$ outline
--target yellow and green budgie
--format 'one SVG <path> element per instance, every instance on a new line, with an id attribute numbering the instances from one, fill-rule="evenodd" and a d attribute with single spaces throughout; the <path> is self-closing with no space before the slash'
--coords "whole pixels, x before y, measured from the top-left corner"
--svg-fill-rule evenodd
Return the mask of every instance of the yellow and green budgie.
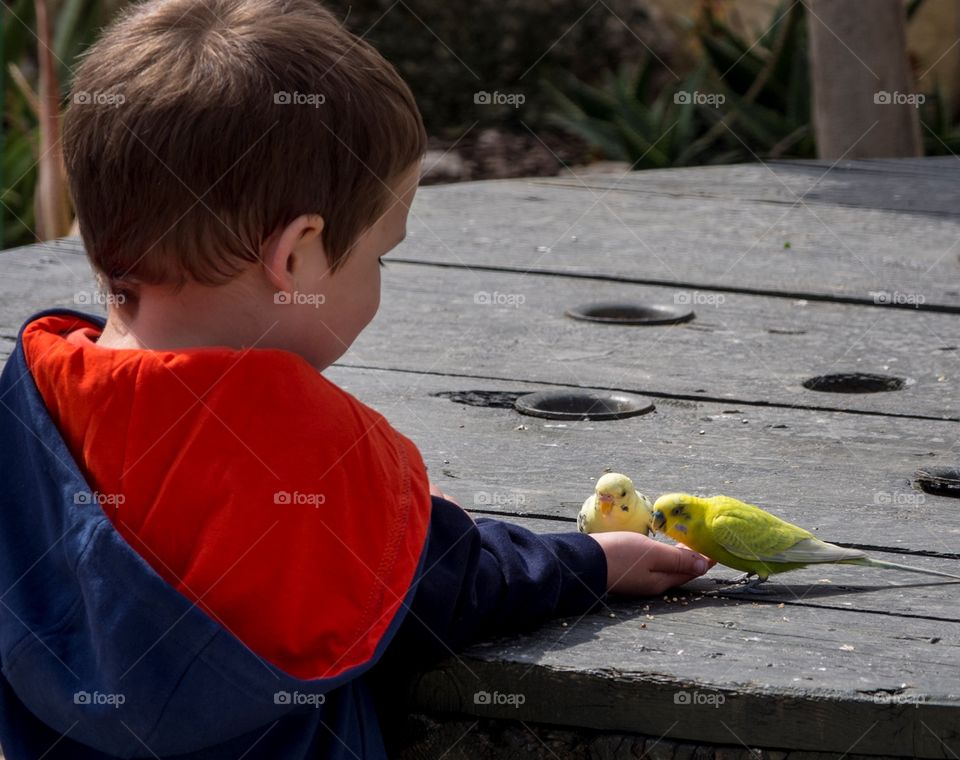
<path id="1" fill-rule="evenodd" d="M 683 493 L 669 493 L 658 498 L 653 507 L 653 528 L 694 550 L 726 566 L 744 571 L 748 576 L 757 575 L 757 582 L 764 582 L 770 575 L 824 563 L 852 564 L 900 570 L 960 580 L 957 575 L 873 559 L 860 550 L 842 547 L 822 541 L 806 530 L 783 520 L 755 506 L 727 496 L 699 497 Z"/>

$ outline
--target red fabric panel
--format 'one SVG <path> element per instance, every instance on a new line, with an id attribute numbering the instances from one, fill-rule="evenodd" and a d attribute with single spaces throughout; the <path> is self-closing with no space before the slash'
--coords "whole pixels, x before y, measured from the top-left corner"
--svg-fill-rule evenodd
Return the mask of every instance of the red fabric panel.
<path id="1" fill-rule="evenodd" d="M 99 328 L 67 314 L 39 318 L 27 326 L 22 337 L 30 371 L 51 415 L 104 510 L 117 530 L 159 575 L 222 624 L 262 658 L 301 678 L 331 677 L 369 660 L 412 582 L 429 524 L 429 485 L 422 459 L 413 443 L 393 429 L 382 416 L 324 378 L 299 356 L 281 350 L 212 348 L 165 351 L 104 348 L 94 344 Z"/>

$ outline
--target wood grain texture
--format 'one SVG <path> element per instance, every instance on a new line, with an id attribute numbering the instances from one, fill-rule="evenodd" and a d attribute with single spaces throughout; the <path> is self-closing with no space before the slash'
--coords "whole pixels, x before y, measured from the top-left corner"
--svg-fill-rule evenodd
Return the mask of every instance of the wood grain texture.
<path id="1" fill-rule="evenodd" d="M 413 694 L 421 710 L 662 736 L 688 742 L 727 743 L 738 740 L 745 746 L 924 757 L 950 757 L 960 744 L 954 713 L 960 698 L 960 620 L 895 620 L 881 608 L 876 613 L 852 606 L 823 607 L 816 604 L 819 586 L 801 581 L 793 588 L 807 587 L 807 596 L 783 602 L 779 593 L 743 597 L 711 596 L 707 578 L 657 599 L 634 601 L 608 599 L 586 616 L 550 622 L 528 634 L 475 646 L 418 677 Z M 523 704 L 476 704 L 477 692 L 523 695 Z M 519 519 L 520 523 L 539 533 L 554 530 L 549 522 Z M 849 599 L 865 596 L 866 589 L 851 589 Z"/>
<path id="2" fill-rule="evenodd" d="M 680 198 L 792 205 L 808 204 L 900 212 L 919 215 L 955 217 L 960 214 L 956 201 L 960 190 L 960 160 L 953 155 L 918 159 L 905 159 L 768 161 L 761 165 L 755 164 L 634 171 L 623 174 L 591 175 L 588 170 L 554 178 L 537 179 L 538 183 L 596 190 L 614 189 L 649 195 L 663 195 Z M 913 221 L 923 225 L 922 217 Z"/>
<path id="3" fill-rule="evenodd" d="M 945 564 L 929 566 L 960 574 L 960 500 L 914 491 L 910 482 L 917 465 L 956 461 L 960 430 L 955 423 L 907 420 L 770 408 L 743 410 L 717 403 L 660 401 L 654 414 L 607 422 L 559 422 L 520 415 L 510 408 L 470 406 L 434 394 L 470 390 L 511 395 L 546 386 L 338 367 L 327 369 L 325 375 L 376 408 L 421 448 L 432 479 L 467 508 L 502 514 L 551 518 L 571 527 L 580 506 L 605 468 L 627 473 L 648 496 L 678 490 L 709 494 L 723 493 L 756 503 L 828 540 L 920 554 L 902 557 L 905 562 L 935 561 L 942 554 Z M 847 579 L 856 578 L 860 568 L 841 568 Z"/>
<path id="4" fill-rule="evenodd" d="M 546 181 L 480 182 L 420 189 L 415 202 L 406 243 L 394 253 L 399 258 L 469 267 L 488 266 L 597 275 L 685 287 L 739 288 L 804 297 L 847 298 L 872 305 L 874 292 L 886 292 L 923 297 L 925 306 L 960 307 L 957 199 L 960 195 L 955 169 L 947 165 L 936 180 L 919 173 L 880 178 L 877 173 L 792 165 L 769 168 L 755 165 L 630 173 L 623 181 L 605 176 Z"/>
<path id="5" fill-rule="evenodd" d="M 481 272 L 404 264 L 387 264 L 380 314 L 349 351 L 347 361 L 361 365 L 629 390 L 687 398 L 706 397 L 739 403 L 791 405 L 911 415 L 960 420 L 960 316 L 819 302 L 800 303 L 777 298 L 577 280 L 566 277 L 499 272 Z M 566 309 L 593 300 L 675 306 L 679 301 L 695 311 L 695 321 L 673 326 L 622 326 L 576 321 L 564 315 Z M 910 384 L 902 391 L 872 393 L 829 393 L 806 390 L 802 382 L 816 376 L 852 372 L 904 377 Z"/>
<path id="6" fill-rule="evenodd" d="M 359 365 L 627 390 L 679 398 L 709 398 L 753 405 L 771 404 L 960 420 L 960 332 L 956 315 L 724 293 L 581 280 L 561 276 L 475 271 L 396 263 L 386 271 L 380 315 L 351 348 L 347 361 Z M 15 249 L 0 256 L 0 271 L 8 296 L 0 305 L 0 357 L 7 356 L 20 323 L 37 310 L 57 305 L 100 313 L 104 311 L 86 260 L 67 249 Z M 604 325 L 573 320 L 563 314 L 565 309 L 585 302 L 607 300 L 674 306 L 680 301 L 696 312 L 696 320 L 680 325 L 647 327 Z M 807 390 L 801 383 L 815 376 L 851 372 L 901 377 L 910 384 L 902 391 L 876 393 L 826 393 Z"/>
<path id="7" fill-rule="evenodd" d="M 65 238 L 38 245 L 7 250 L 0 253 L 0 332 L 7 334 L 18 329 L 29 316 L 39 310 L 56 306 L 103 313 L 103 306 L 97 303 L 96 284 L 79 239 Z"/>
<path id="8" fill-rule="evenodd" d="M 817 585 L 808 586 L 808 597 L 782 603 L 777 593 L 741 598 L 700 593 L 710 585 L 705 579 L 656 599 L 633 601 L 607 599 L 588 615 L 549 622 L 531 633 L 477 645 L 416 677 L 412 692 L 414 705 L 425 711 L 595 729 L 714 744 L 738 741 L 745 747 L 920 757 L 950 757 L 960 744 L 954 713 L 960 700 L 960 620 L 905 620 L 851 606 L 825 607 L 815 605 Z M 523 704 L 478 704 L 476 694 L 522 695 Z M 539 533 L 553 530 L 548 522 L 522 519 L 518 522 Z"/>
<path id="9" fill-rule="evenodd" d="M 951 757 L 960 746 L 956 719 L 957 701 L 956 643 L 937 650 L 945 640 L 957 642 L 957 624 L 930 624 L 922 632 L 941 637 L 941 643 L 910 645 L 896 639 L 885 616 L 825 614 L 805 619 L 771 606 L 697 601 L 671 614 L 655 608 L 617 608 L 614 619 L 605 612 L 545 626 L 530 635 L 469 650 L 458 660 L 451 660 L 420 677 L 415 693 L 419 709 L 645 734 L 689 741 L 728 744 L 732 734 L 749 747 L 786 748 L 839 754 L 849 752 L 917 757 Z M 521 706 L 474 704 L 477 691 L 525 695 Z"/>

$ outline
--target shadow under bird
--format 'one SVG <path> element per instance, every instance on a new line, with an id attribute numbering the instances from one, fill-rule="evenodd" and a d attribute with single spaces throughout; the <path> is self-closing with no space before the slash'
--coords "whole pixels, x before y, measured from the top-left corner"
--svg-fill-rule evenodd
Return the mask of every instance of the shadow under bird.
<path id="1" fill-rule="evenodd" d="M 756 575 L 753 585 L 766 581 L 770 575 L 820 564 L 847 564 L 898 570 L 960 580 L 960 576 L 871 558 L 861 550 L 843 547 L 820 540 L 808 531 L 779 518 L 760 508 L 727 496 L 699 497 L 683 493 L 669 493 L 658 498 L 653 509 L 653 528 L 680 543 L 729 567 L 746 572 L 743 580 Z"/>

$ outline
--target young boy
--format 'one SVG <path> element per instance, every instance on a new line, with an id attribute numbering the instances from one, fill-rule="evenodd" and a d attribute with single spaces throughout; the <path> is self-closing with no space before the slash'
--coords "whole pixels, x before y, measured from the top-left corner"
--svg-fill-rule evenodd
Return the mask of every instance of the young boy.
<path id="1" fill-rule="evenodd" d="M 443 656 L 477 638 L 527 628 L 551 615 L 583 613 L 607 591 L 652 595 L 708 569 L 701 556 L 629 533 L 536 535 L 506 523 L 474 520 L 430 484 L 417 448 L 379 415 L 321 376 L 372 319 L 379 304 L 380 258 L 402 240 L 426 139 L 412 95 L 390 65 L 312 0 L 157 0 L 134 7 L 107 31 L 78 68 L 63 134 L 66 165 L 88 257 L 110 294 L 108 319 L 57 309 L 28 319 L 0 380 L 0 660 L 0 742 L 8 760 L 117 757 L 252 758 L 378 757 L 384 750 L 365 675 L 386 652 L 409 659 Z"/>

